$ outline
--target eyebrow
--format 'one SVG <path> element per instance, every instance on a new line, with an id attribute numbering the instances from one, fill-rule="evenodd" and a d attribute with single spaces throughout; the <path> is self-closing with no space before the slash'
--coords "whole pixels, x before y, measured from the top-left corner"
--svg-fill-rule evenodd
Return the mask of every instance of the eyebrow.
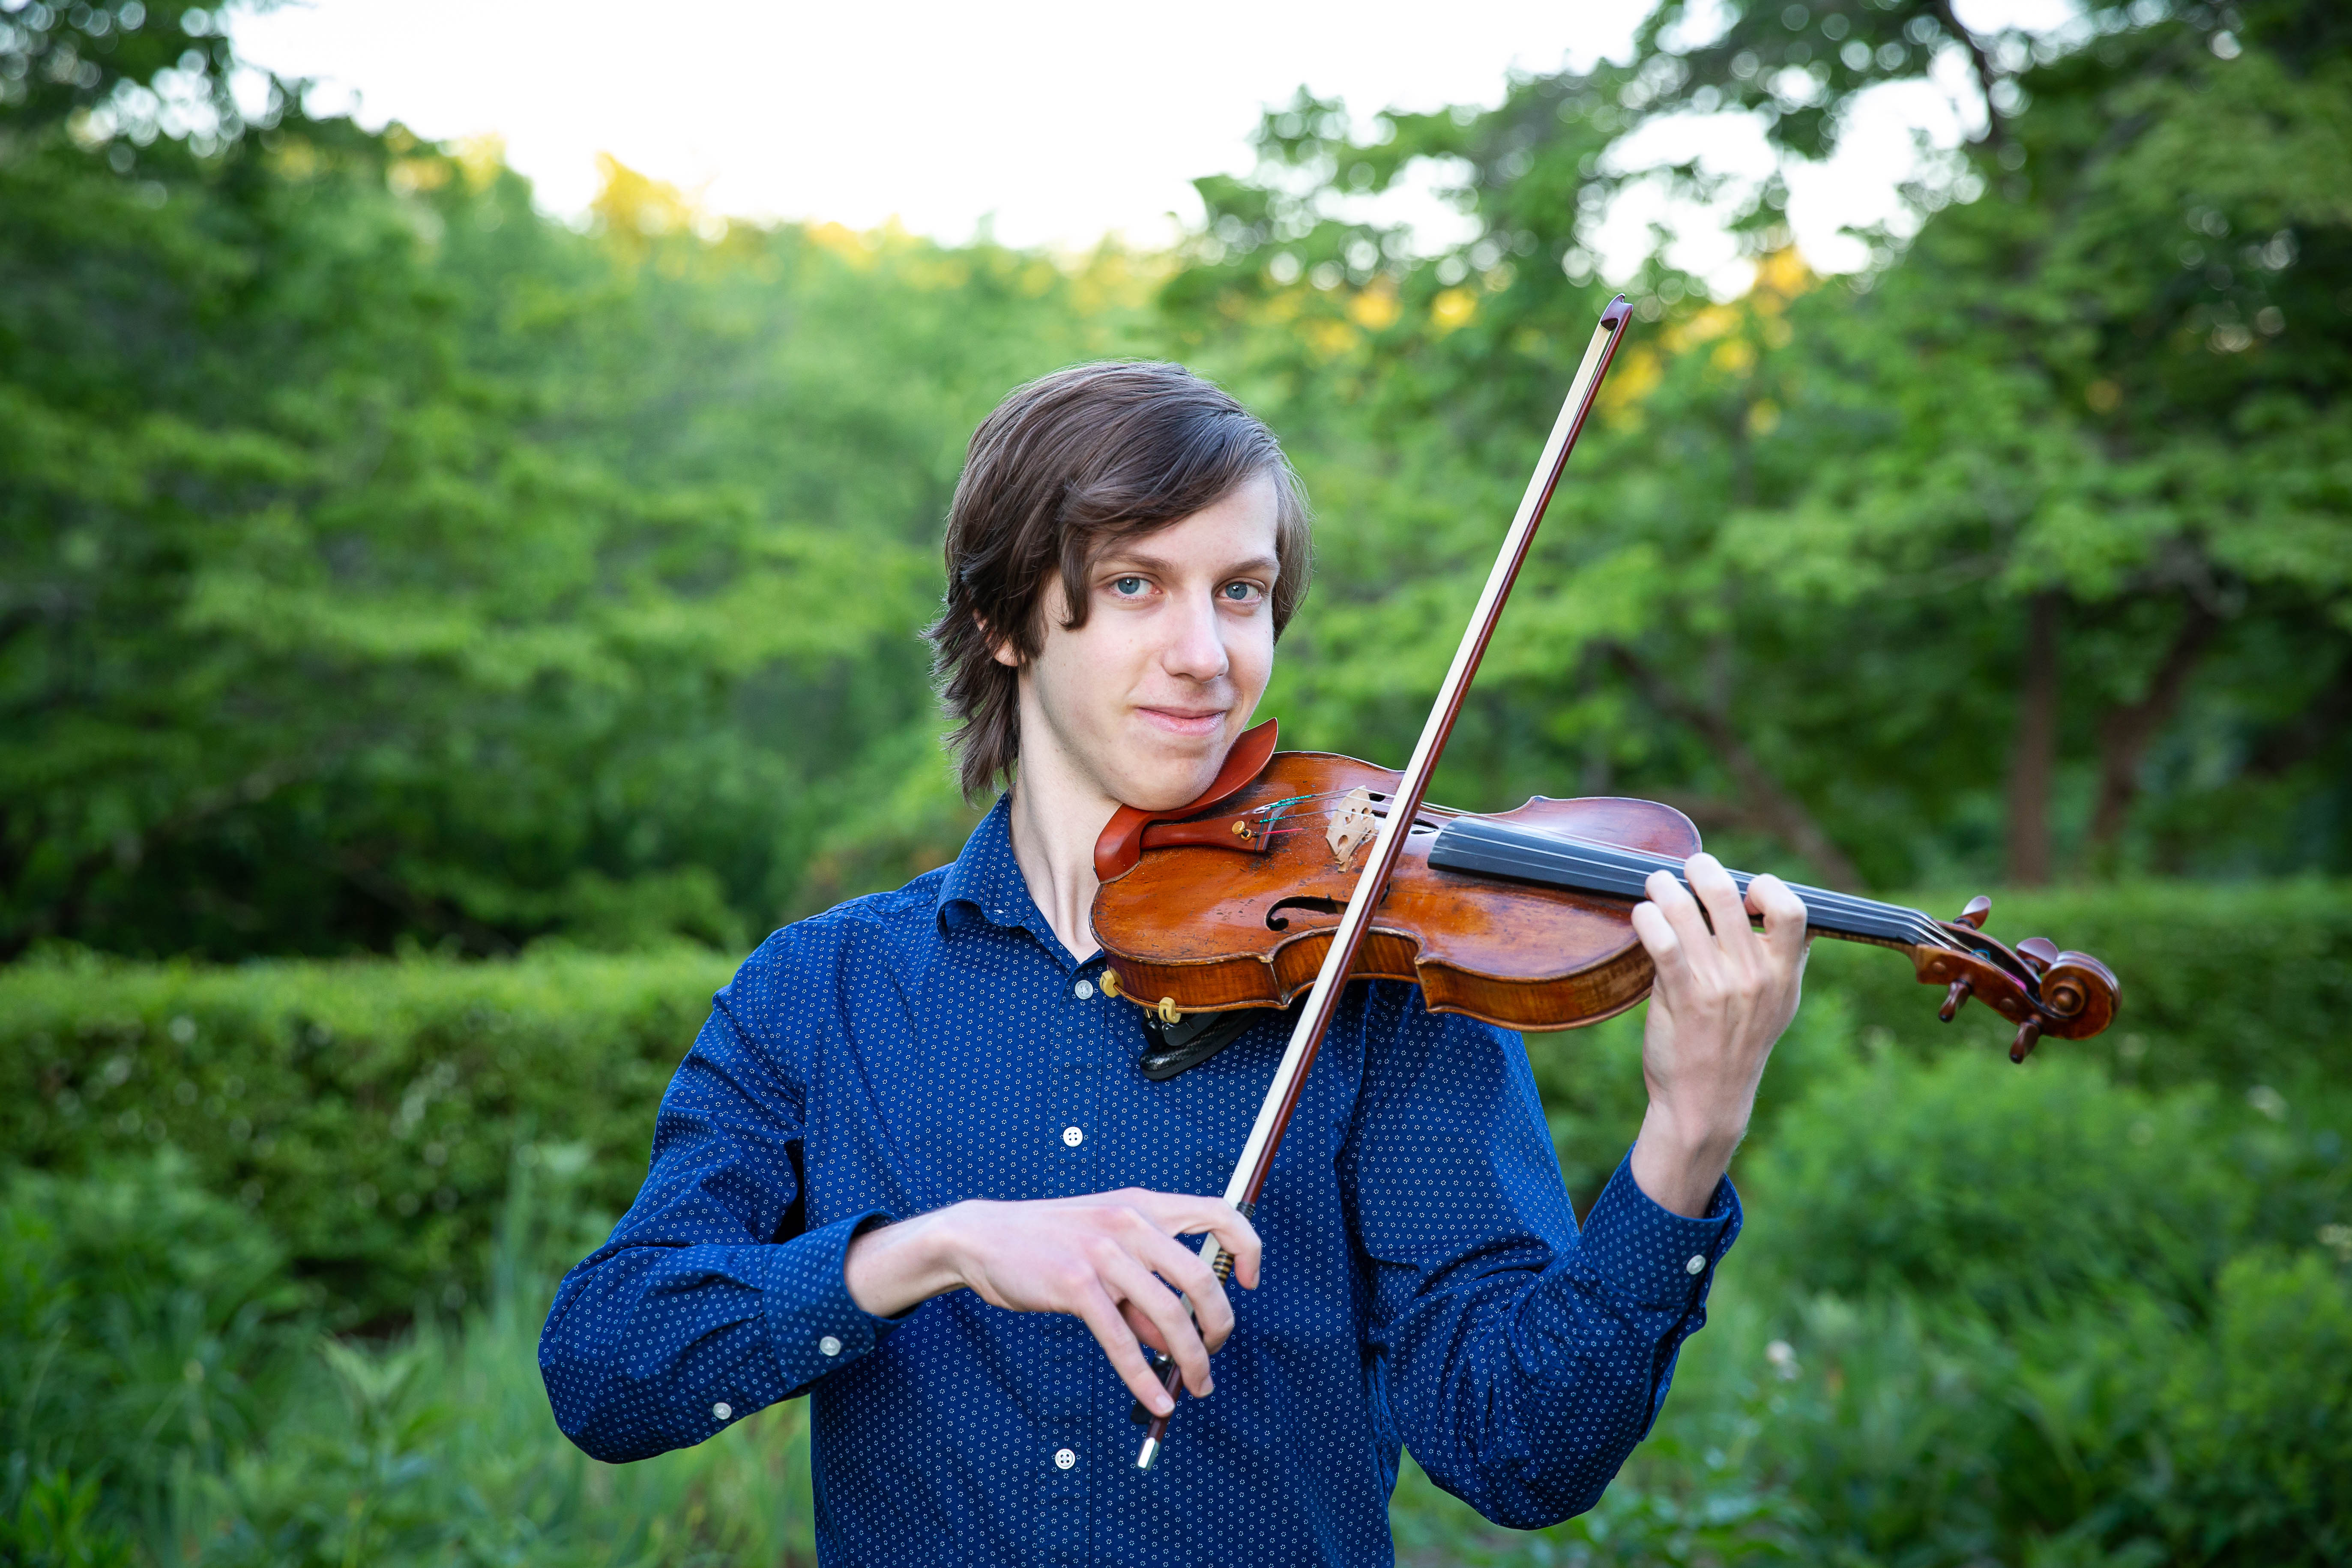
<path id="1" fill-rule="evenodd" d="M 1114 548 L 1104 554 L 1096 563 L 1097 572 L 1114 571 L 1128 568 L 1163 576 L 1174 574 L 1174 563 L 1151 554 Z M 1228 577 L 1253 574 L 1272 576 L 1279 571 L 1279 561 L 1272 555 L 1261 555 L 1234 563 L 1224 569 L 1221 574 Z"/>

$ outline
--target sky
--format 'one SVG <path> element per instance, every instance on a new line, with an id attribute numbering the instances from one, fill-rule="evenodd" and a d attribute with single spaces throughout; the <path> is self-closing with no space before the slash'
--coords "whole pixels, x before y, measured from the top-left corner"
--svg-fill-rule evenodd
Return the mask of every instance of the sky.
<path id="1" fill-rule="evenodd" d="M 578 215 L 596 194 L 598 153 L 696 194 L 709 210 L 738 217 L 833 220 L 863 229 L 894 220 L 915 232 L 961 242 L 985 224 L 1005 243 L 1076 251 L 1114 232 L 1140 246 L 1162 245 L 1201 212 L 1191 180 L 1251 167 L 1247 138 L 1263 110 L 1302 85 L 1369 112 L 1496 101 L 1511 70 L 1543 72 L 1623 54 L 1651 0 L 1489 0 L 1459 7 L 1363 0 L 1343 6 L 1284 0 L 1192 0 L 1181 9 L 1041 0 L 864 6 L 784 0 L 706 0 L 678 7 L 573 0 L 299 0 L 232 23 L 240 55 L 285 76 L 315 79 L 313 110 L 351 110 L 372 127 L 394 118 L 430 140 L 496 134 L 551 213 Z M 1859 266 L 1861 248 L 1837 231 L 1885 216 L 1910 158 L 1910 125 L 1948 144 L 1962 129 L 1943 94 L 1923 86 L 1871 108 L 1880 122 L 1839 165 L 1795 184 L 1790 218 L 1811 260 L 1828 270 Z M 1431 249 L 1465 237 L 1449 208 L 1424 192 L 1400 195 L 1395 206 Z M 1761 139 L 1719 125 L 1696 133 L 1726 167 L 1757 163 Z M 1964 18 L 2056 14 L 2063 0 L 1974 0 Z M 1702 233 L 1685 265 L 1738 270 Z M 1623 215 L 1624 235 L 1603 257 L 1640 247 L 1641 215 Z"/>

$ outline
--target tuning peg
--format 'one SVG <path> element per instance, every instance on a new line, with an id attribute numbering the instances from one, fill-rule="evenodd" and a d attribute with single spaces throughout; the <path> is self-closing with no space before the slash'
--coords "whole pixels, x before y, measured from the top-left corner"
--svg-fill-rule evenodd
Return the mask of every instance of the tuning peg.
<path id="1" fill-rule="evenodd" d="M 2011 1048 L 2010 1058 L 2013 1063 L 2022 1063 L 2033 1049 L 2042 1034 L 2042 1026 L 2038 1019 L 2028 1018 L 2020 1027 Z"/>
<path id="2" fill-rule="evenodd" d="M 2057 960 L 2060 952 L 2053 942 L 2045 937 L 2032 937 L 2017 943 L 2015 950 L 2033 970 L 2037 977 L 2046 973 Z"/>
<path id="3" fill-rule="evenodd" d="M 1947 996 L 1938 1012 L 1939 1020 L 1948 1024 L 1953 1020 L 1958 1010 L 1972 994 L 1973 990 L 1972 982 L 1965 977 L 1951 983 Z"/>
<path id="4" fill-rule="evenodd" d="M 1979 930 L 1982 929 L 1992 903 L 1988 896 L 1980 895 L 1971 900 L 1958 918 L 1958 923 L 1963 923 Z"/>

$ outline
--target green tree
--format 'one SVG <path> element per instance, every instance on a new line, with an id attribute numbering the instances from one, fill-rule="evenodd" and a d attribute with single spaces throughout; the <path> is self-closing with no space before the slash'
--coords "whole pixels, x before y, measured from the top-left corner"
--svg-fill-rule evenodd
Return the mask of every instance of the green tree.
<path id="1" fill-rule="evenodd" d="M 1302 97 L 1265 121 L 1257 176 L 1202 183 L 1211 215 L 1163 300 L 1177 330 L 1306 434 L 1310 479 L 1345 511 L 1318 610 L 1290 691 L 1320 731 L 1399 734 L 1460 612 L 1606 288 L 1593 281 L 1592 229 L 1613 200 L 1643 183 L 1717 205 L 1762 263 L 1752 292 L 1719 306 L 1655 251 L 1630 284 L 1643 322 L 1500 639 L 1453 775 L 1465 804 L 1501 804 L 1526 789 L 1633 789 L 1675 801 L 1739 849 L 1791 851 L 1832 882 L 2147 867 L 2210 871 L 2344 862 L 2352 531 L 2342 406 L 2352 260 L 2345 220 L 2352 90 L 2340 30 L 2320 8 L 2094 10 L 2052 37 L 1968 35 L 1943 5 L 1731 6 L 1721 36 L 1692 46 L 1679 5 L 1654 16 L 1629 63 L 1519 81 L 1498 108 L 1351 121 L 1341 105 Z M 1982 91 L 1976 142 L 1924 163 L 1908 198 L 1918 233 L 1879 232 L 1874 267 L 1844 282 L 1811 279 L 1785 255 L 1785 176 L 1741 185 L 1696 164 L 1627 168 L 1622 139 L 1667 114 L 1742 114 L 1762 126 L 1783 164 L 1832 150 L 1860 91 L 1926 71 L 1940 50 L 1965 63 Z M 1349 200 L 1429 169 L 1453 181 L 1479 236 L 1430 264 Z"/>
<path id="2" fill-rule="evenodd" d="M 179 112 L 227 59 L 211 33 L 149 79 L 21 95 L 0 108 L 0 954 L 48 936 L 142 952 L 334 952 L 419 938 L 497 952 L 544 933 L 622 944 L 677 932 L 730 945 L 806 904 L 932 862 L 965 822 L 937 752 L 918 630 L 936 601 L 936 532 L 968 430 L 1009 384 L 1116 344 L 1138 287 L 1116 250 L 1071 269 L 1016 252 L 796 226 L 729 227 L 617 166 L 592 234 L 544 220 L 488 146 L 450 151 L 305 115 L 282 89 L 266 125 Z M 5 36 L 45 83 L 62 60 L 131 59 L 131 13 L 25 9 Z"/>

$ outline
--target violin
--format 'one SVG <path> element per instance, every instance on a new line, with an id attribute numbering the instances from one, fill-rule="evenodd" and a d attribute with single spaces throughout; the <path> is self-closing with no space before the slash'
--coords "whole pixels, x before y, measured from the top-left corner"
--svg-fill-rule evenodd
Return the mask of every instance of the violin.
<path id="1" fill-rule="evenodd" d="M 1631 798 L 1534 799 L 1507 814 L 1467 814 L 1428 804 L 1425 791 L 1511 590 L 1633 314 L 1622 294 L 1604 310 L 1407 764 L 1396 773 L 1335 753 L 1279 753 L 1272 721 L 1239 737 L 1205 793 L 1173 811 L 1120 808 L 1097 840 L 1093 930 L 1108 958 L 1103 984 L 1174 1024 L 1188 1013 L 1286 1007 L 1305 991 L 1286 1047 L 1223 1195 L 1245 1216 L 1252 1213 L 1345 984 L 1373 976 L 1419 984 L 1428 1005 L 1525 1031 L 1572 1028 L 1622 1013 L 1648 996 L 1654 971 L 1630 922 L 1647 876 L 1662 868 L 1682 880 L 1684 859 L 1700 848 L 1696 827 L 1672 806 Z M 2041 1037 L 2086 1038 L 2109 1026 L 2118 1004 L 2118 982 L 2100 961 L 2037 937 L 2008 948 L 1982 932 L 1990 900 L 1978 897 L 1954 921 L 1821 889 L 1795 887 L 1813 932 L 1904 951 L 1922 981 L 1947 987 L 1939 1016 L 1948 1022 L 1973 995 L 2018 1026 L 2010 1056 L 2021 1063 Z M 1161 1449 L 1170 1416 L 1151 1415 L 1136 1466 L 1149 1472 Z M 1222 1281 L 1233 1264 L 1212 1235 L 1200 1254 Z M 1181 1375 L 1171 1358 L 1160 1366 L 1162 1387 L 1181 1396 Z"/>
<path id="2" fill-rule="evenodd" d="M 1354 759 L 1324 752 L 1275 752 L 1276 724 L 1269 720 L 1238 740 L 1219 779 L 1202 798 L 1164 814 L 1122 809 L 1097 841 L 1093 927 L 1108 963 L 1105 988 L 1152 1008 L 1169 1024 L 1188 1013 L 1287 1007 L 1318 974 L 1373 837 L 1397 796 L 1399 774 Z M 1577 1028 L 1628 1011 L 1649 994 L 1653 967 L 1630 922 L 1646 878 L 1661 868 L 1683 880 L 1683 862 L 1702 847 L 1696 825 L 1673 806 L 1634 798 L 1537 798 L 1508 813 L 1474 815 L 1424 803 L 1417 809 L 1349 976 L 1419 984 L 1427 1006 L 1526 1032 Z M 1922 982 L 1945 986 L 1944 1020 L 1975 996 L 2017 1026 L 2010 1056 L 2021 1063 L 2042 1037 L 2083 1038 L 2101 1033 L 2115 1016 L 2119 984 L 2104 963 L 2036 936 L 2009 948 L 1982 931 L 1990 900 L 1979 897 L 1956 919 L 1793 883 L 1812 933 L 1903 951 Z M 1730 872 L 1744 894 L 1750 874 Z"/>

